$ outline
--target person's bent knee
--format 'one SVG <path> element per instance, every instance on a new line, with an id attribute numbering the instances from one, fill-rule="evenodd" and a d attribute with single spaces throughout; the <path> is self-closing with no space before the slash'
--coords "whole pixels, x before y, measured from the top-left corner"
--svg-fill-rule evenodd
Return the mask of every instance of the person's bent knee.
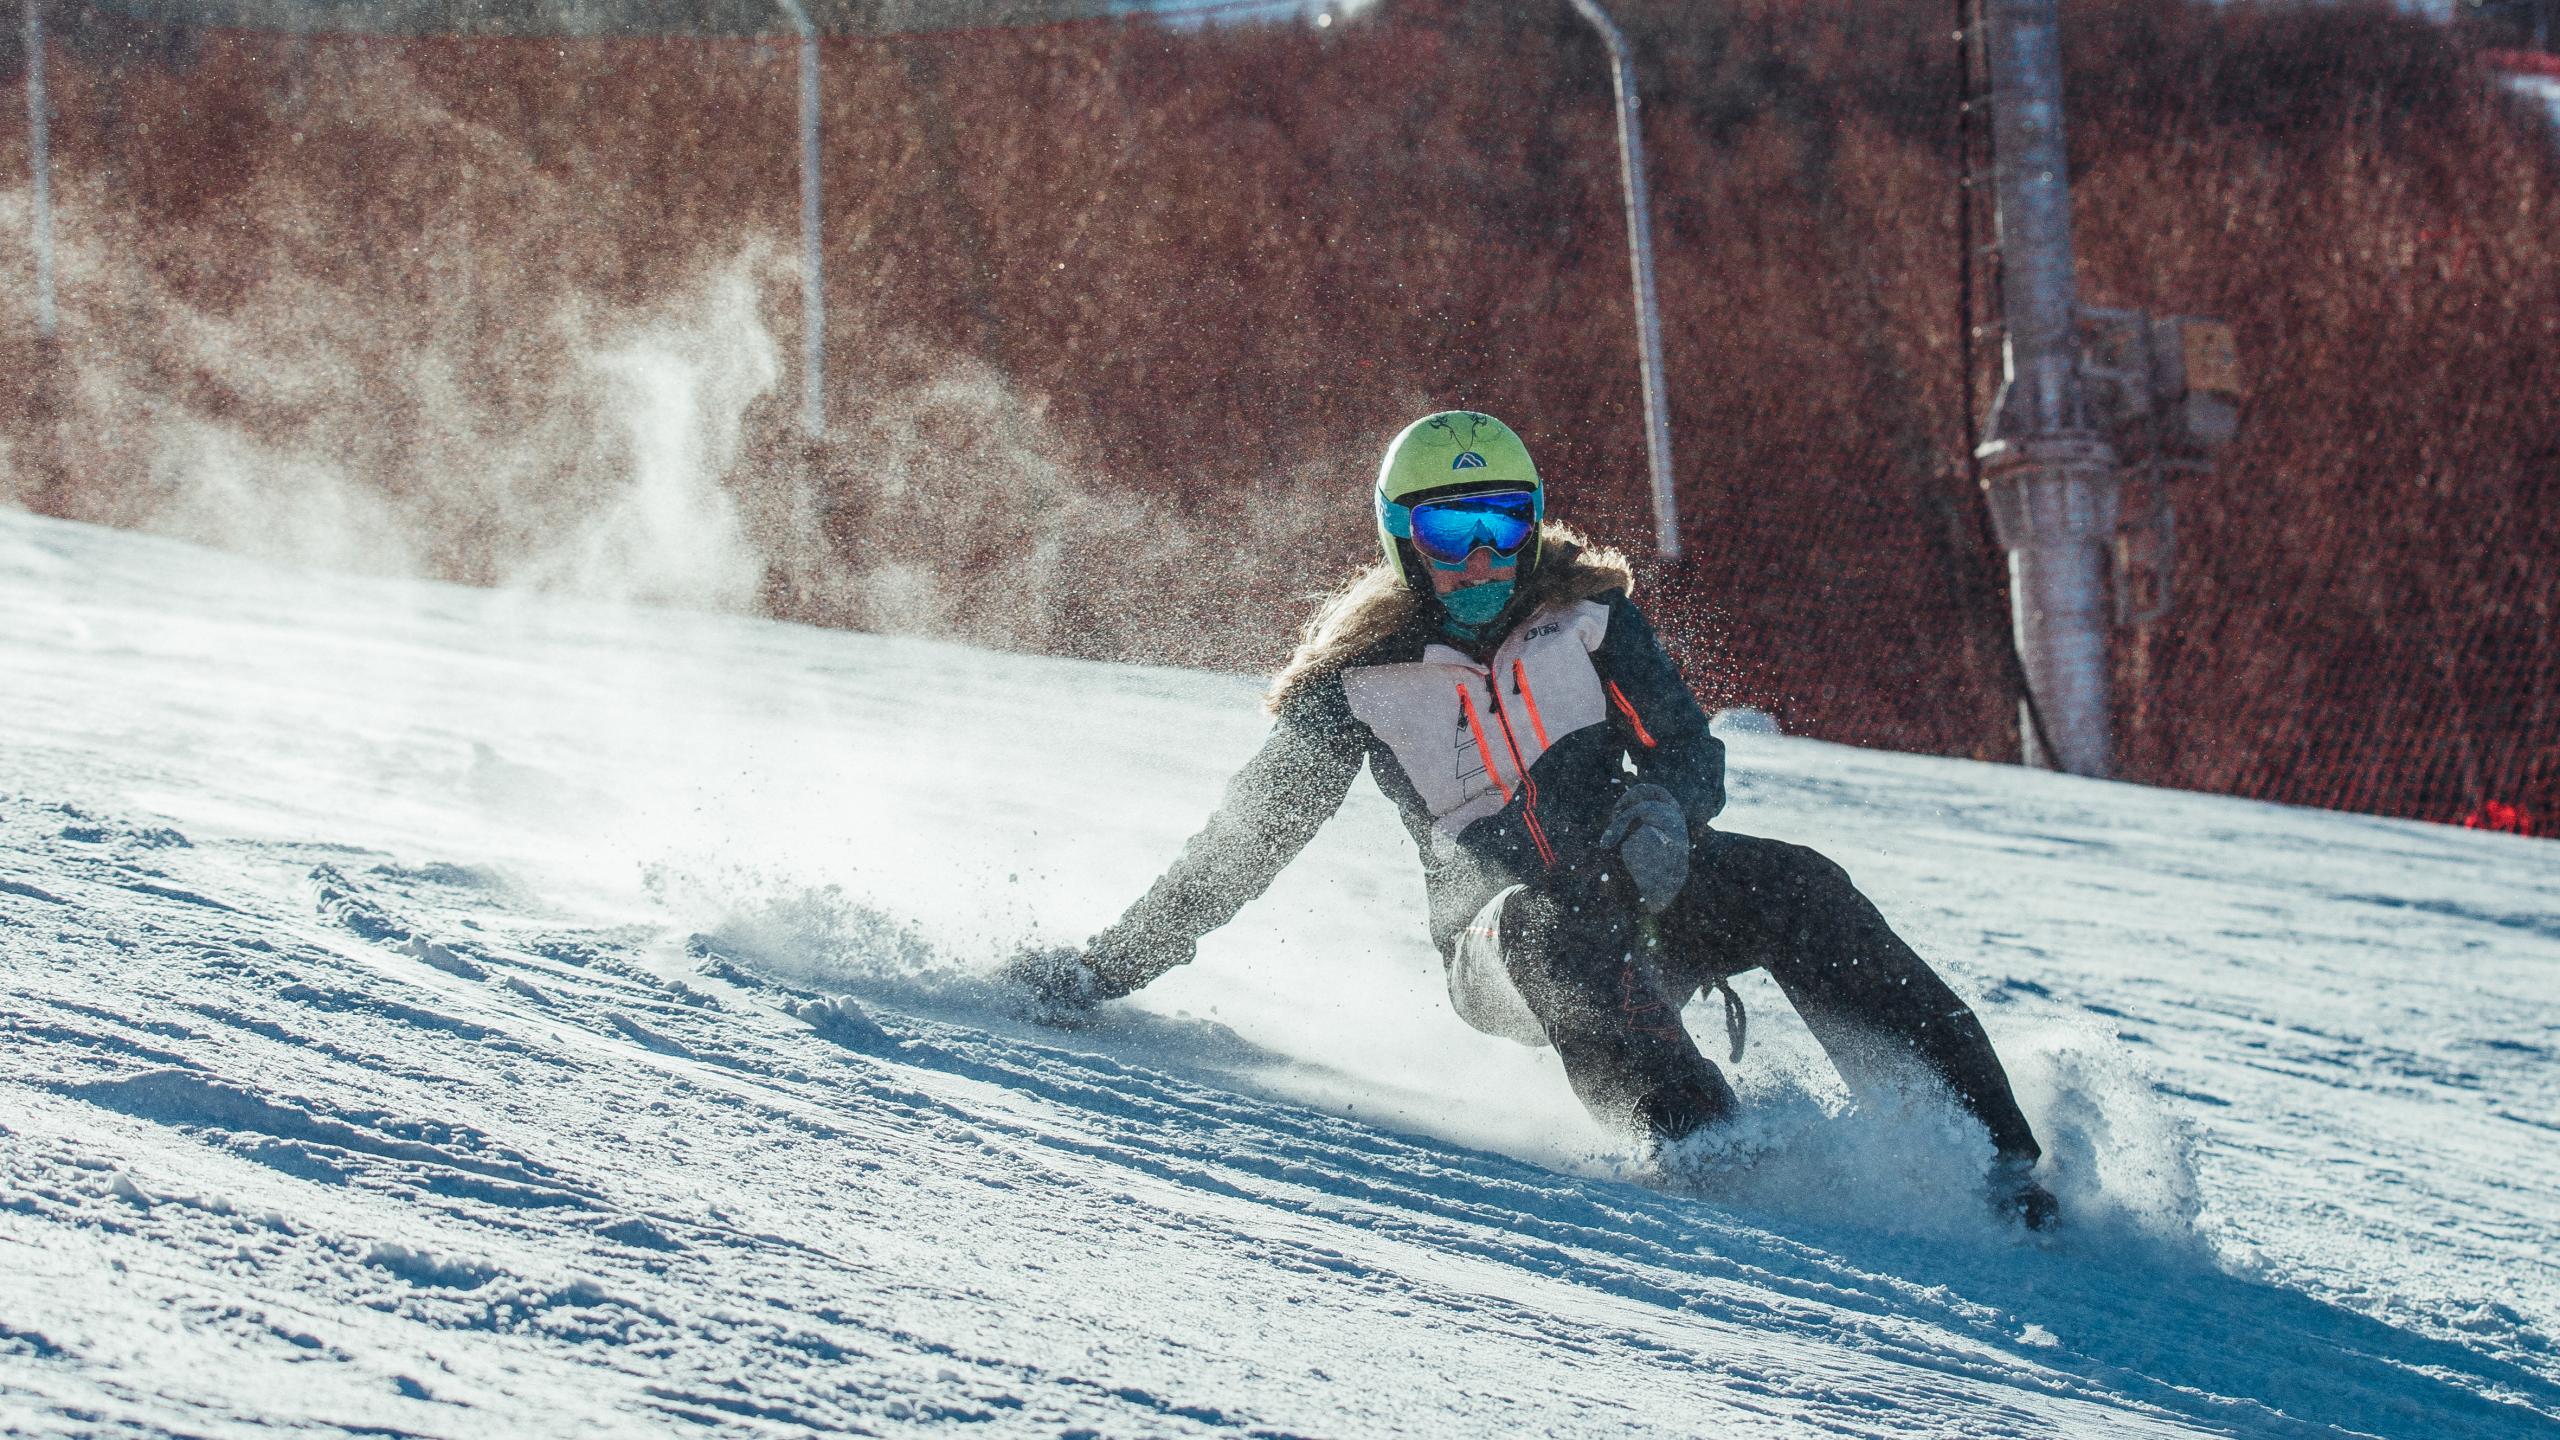
<path id="1" fill-rule="evenodd" d="M 1845 868 L 1827 856 L 1811 848 L 1780 842 L 1784 885 L 1806 904 L 1833 905 L 1852 898 L 1862 898 Z"/>
<path id="2" fill-rule="evenodd" d="M 1697 863 L 1712 867 L 1720 880 L 1741 889 L 1755 905 L 1763 908 L 1804 906 L 1835 907 L 1857 895 L 1856 887 L 1843 867 L 1816 850 L 1784 841 L 1722 833 L 1701 848 Z"/>

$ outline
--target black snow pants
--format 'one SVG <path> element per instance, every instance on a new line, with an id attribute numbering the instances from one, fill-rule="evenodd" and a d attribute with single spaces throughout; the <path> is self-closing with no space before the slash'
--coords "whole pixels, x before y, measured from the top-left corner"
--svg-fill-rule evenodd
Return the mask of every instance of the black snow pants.
<path id="1" fill-rule="evenodd" d="M 1606 1123 L 1629 1123 L 1667 1141 L 1728 1117 L 1736 1107 L 1732 1090 L 1685 1030 L 1679 1012 L 1701 987 L 1753 969 L 1766 969 L 1854 1092 L 1872 1092 L 1916 1062 L 1985 1125 L 2001 1156 L 2035 1159 L 2041 1152 L 1985 1031 L 1971 1010 L 1894 931 L 1838 865 L 1804 846 L 1716 830 L 1696 837 L 1688 883 L 1657 922 L 1658 946 L 1644 944 L 1622 882 L 1589 865 L 1553 872 L 1512 897 L 1502 919 L 1502 963 L 1561 1058 L 1577 1095 Z"/>

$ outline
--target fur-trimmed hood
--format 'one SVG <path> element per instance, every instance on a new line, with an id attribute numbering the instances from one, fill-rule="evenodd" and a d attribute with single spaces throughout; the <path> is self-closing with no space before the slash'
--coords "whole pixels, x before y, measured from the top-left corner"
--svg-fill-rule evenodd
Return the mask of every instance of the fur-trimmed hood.
<path id="1" fill-rule="evenodd" d="M 1382 558 L 1324 600 L 1307 624 L 1295 654 L 1275 678 L 1263 703 L 1275 713 L 1306 685 L 1334 673 L 1416 621 L 1422 600 Z M 1569 526 L 1550 521 L 1541 526 L 1541 562 L 1525 583 L 1513 613 L 1522 617 L 1554 603 L 1585 600 L 1613 589 L 1633 593 L 1633 567 L 1620 550 L 1594 545 Z"/>

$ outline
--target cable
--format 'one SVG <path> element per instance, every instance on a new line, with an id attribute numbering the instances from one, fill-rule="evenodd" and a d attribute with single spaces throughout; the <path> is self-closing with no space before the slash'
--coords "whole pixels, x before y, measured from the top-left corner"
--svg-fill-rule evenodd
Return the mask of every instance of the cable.
<path id="1" fill-rule="evenodd" d="M 217 7 L 212 14 L 188 13 L 182 0 L 81 0 L 88 7 L 129 19 L 212 33 L 318 36 L 364 40 L 670 41 L 694 43 L 770 43 L 794 38 L 791 30 L 657 28 L 645 24 L 626 29 L 567 31 L 529 23 L 476 29 L 440 28 L 432 24 L 368 26 L 353 22 L 295 25 L 259 24 L 241 14 L 242 6 Z M 1061 6 L 1075 12 L 1021 20 L 980 20 L 959 24 L 928 24 L 830 30 L 820 26 L 820 42 L 875 41 L 913 37 L 960 37 L 1009 31 L 1031 31 L 1150 22 L 1179 30 L 1231 19 L 1269 18 L 1276 21 L 1328 13 L 1307 0 L 1177 0 L 1158 9 L 1112 10 L 1103 0 Z"/>

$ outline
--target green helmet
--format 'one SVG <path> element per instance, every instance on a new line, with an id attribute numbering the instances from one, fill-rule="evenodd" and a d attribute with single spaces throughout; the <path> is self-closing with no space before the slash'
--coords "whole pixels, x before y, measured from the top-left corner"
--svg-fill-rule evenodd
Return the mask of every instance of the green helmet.
<path id="1" fill-rule="evenodd" d="M 1420 502 L 1465 494 L 1526 489 L 1539 497 L 1539 512 L 1543 514 L 1543 484 L 1521 437 L 1499 419 L 1479 412 L 1455 410 L 1430 414 L 1405 427 L 1388 446 L 1375 486 L 1375 508 L 1379 539 L 1385 558 L 1407 585 L 1428 591 L 1428 581 L 1411 566 L 1410 507 Z M 1534 533 L 1518 557 L 1523 579 L 1537 567 L 1542 538 Z"/>

